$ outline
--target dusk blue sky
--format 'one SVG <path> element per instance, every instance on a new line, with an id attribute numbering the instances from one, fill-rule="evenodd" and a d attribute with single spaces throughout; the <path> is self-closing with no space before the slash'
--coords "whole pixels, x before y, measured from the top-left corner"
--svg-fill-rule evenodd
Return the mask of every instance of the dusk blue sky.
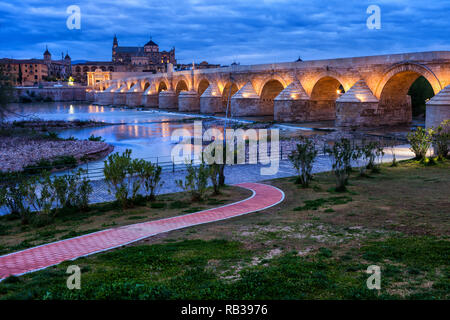
<path id="1" fill-rule="evenodd" d="M 366 1 L 356 0 L 301 1 L 287 0 L 181 0 L 149 1 L 131 0 L 109 1 L 105 0 L 87 1 L 0 1 L 0 57 L 17 58 L 41 58 L 47 44 L 54 59 L 68 50 L 73 60 L 95 60 L 110 61 L 113 36 L 117 34 L 120 46 L 142 46 L 152 37 L 163 51 L 175 46 L 177 59 L 182 63 L 206 60 L 211 63 L 229 64 L 234 61 L 247 64 L 293 61 L 300 57 L 305 60 L 435 50 L 450 50 L 450 1 L 446 0 L 381 0 Z M 66 10 L 69 5 L 78 5 L 81 9 L 81 30 L 69 30 L 66 26 Z M 381 7 L 381 30 L 369 30 L 366 25 L 367 15 L 366 10 L 371 3 Z"/>

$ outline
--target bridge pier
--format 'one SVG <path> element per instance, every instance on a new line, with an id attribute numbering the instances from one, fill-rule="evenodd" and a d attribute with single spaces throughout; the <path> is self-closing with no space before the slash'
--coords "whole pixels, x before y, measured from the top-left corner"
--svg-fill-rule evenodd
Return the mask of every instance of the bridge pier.
<path id="1" fill-rule="evenodd" d="M 126 92 L 114 92 L 113 99 L 113 105 L 118 106 L 125 105 L 126 103 Z"/>
<path id="2" fill-rule="evenodd" d="M 411 100 L 407 94 L 413 83 L 421 76 L 426 79 L 437 95 L 445 86 L 450 84 L 450 51 L 435 51 L 364 57 L 281 63 L 252 66 L 244 66 L 234 65 L 230 67 L 204 70 L 178 71 L 169 70 L 165 73 L 146 75 L 132 73 L 116 74 L 118 78 L 91 85 L 105 90 L 95 95 L 96 103 L 107 105 L 143 105 L 149 107 L 157 106 L 163 109 L 179 109 L 185 111 L 200 111 L 207 114 L 224 112 L 228 101 L 227 95 L 231 96 L 231 114 L 238 116 L 273 116 L 276 121 L 309 121 L 336 120 L 338 125 L 392 125 L 409 123 L 412 119 Z M 347 96 L 339 101 L 342 90 L 350 90 L 358 80 L 363 80 L 378 101 L 357 100 L 356 94 L 351 98 Z M 448 117 L 448 109 L 440 103 L 430 103 L 427 112 L 428 122 L 436 124 L 440 120 Z M 129 90 L 130 83 L 139 91 L 145 91 L 141 97 Z M 178 96 L 181 91 L 196 90 L 199 97 L 192 93 L 182 93 L 179 100 Z M 288 89 L 294 79 L 295 84 Z M 146 90 L 151 86 L 151 91 Z"/>
<path id="3" fill-rule="evenodd" d="M 192 112 L 201 110 L 200 109 L 200 99 L 197 93 L 198 92 L 191 90 L 193 91 L 182 91 L 179 93 L 178 100 L 178 110 L 181 111 L 187 111 Z"/>
<path id="4" fill-rule="evenodd" d="M 336 100 L 309 100 L 309 119 L 307 120 L 314 121 L 321 121 L 334 120 L 336 115 L 335 111 L 336 107 Z"/>
<path id="5" fill-rule="evenodd" d="M 273 115 L 273 111 L 268 104 L 262 104 L 260 97 L 256 93 L 251 83 L 249 81 L 245 86 L 240 89 L 236 94 L 232 96 L 231 101 L 231 114 L 234 116 L 258 116 Z"/>
<path id="6" fill-rule="evenodd" d="M 401 100 L 400 99 L 394 100 L 381 100 L 379 103 L 379 122 L 384 125 L 408 124 L 412 122 L 412 104 L 410 95 Z"/>
<path id="7" fill-rule="evenodd" d="M 95 99 L 96 104 L 103 105 L 109 105 L 113 104 L 113 102 L 114 92 L 106 91 L 101 91 L 103 92 L 98 92 L 96 95 L 96 101 Z"/>
<path id="8" fill-rule="evenodd" d="M 113 91 L 113 99 L 112 104 L 116 106 L 125 105 L 126 103 L 126 91 L 128 91 L 128 88 L 126 83 L 125 83 L 118 89 Z"/>
<path id="9" fill-rule="evenodd" d="M 86 90 L 86 101 L 91 102 L 95 102 L 96 100 L 97 92 L 94 90 Z"/>
<path id="10" fill-rule="evenodd" d="M 158 106 L 158 97 L 159 97 L 158 93 L 149 94 L 145 94 L 145 92 L 142 97 L 142 104 L 144 107 L 153 108 L 157 108 Z"/>
<path id="11" fill-rule="evenodd" d="M 443 89 L 435 96 L 426 103 L 426 128 L 436 127 L 440 125 L 444 120 L 450 120 L 450 84 Z"/>
<path id="12" fill-rule="evenodd" d="M 274 120 L 277 121 L 289 122 L 302 121 L 307 121 L 309 118 L 309 97 L 306 93 L 301 85 L 298 81 L 294 81 L 283 90 L 274 100 Z"/>
<path id="13" fill-rule="evenodd" d="M 143 96 L 143 92 L 141 91 L 139 92 L 127 92 L 126 95 L 126 105 L 130 107 L 134 107 L 141 106 L 143 105 L 142 100 Z"/>
<path id="14" fill-rule="evenodd" d="M 336 126 L 346 127 L 347 126 L 377 126 L 380 120 L 378 108 L 379 106 L 379 101 L 373 94 L 365 82 L 359 79 L 347 92 L 337 99 L 336 104 Z"/>
<path id="15" fill-rule="evenodd" d="M 204 92 L 201 96 L 200 99 L 200 113 L 205 114 L 213 114 L 221 112 L 223 112 L 222 99 L 220 92 L 220 91 L 217 86 L 218 85 L 211 84 Z"/>
<path id="16" fill-rule="evenodd" d="M 176 92 L 172 90 L 168 90 L 164 91 L 159 92 L 159 108 L 162 109 L 177 109 L 178 107 L 178 100 Z"/>
<path id="17" fill-rule="evenodd" d="M 154 84 L 152 84 L 148 86 L 148 87 L 144 92 L 142 96 L 142 104 L 144 107 L 151 108 L 158 108 L 159 94 Z"/>

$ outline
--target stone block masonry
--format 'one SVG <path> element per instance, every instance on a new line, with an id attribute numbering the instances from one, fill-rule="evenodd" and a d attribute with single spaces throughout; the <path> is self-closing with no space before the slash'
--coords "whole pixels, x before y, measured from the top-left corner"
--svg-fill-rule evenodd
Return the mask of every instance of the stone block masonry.
<path id="1" fill-rule="evenodd" d="M 231 92 L 231 111 L 233 116 L 271 116 L 278 121 L 305 121 L 336 120 L 337 124 L 342 126 L 357 125 L 370 126 L 408 124 L 412 119 L 411 100 L 408 94 L 410 86 L 421 76 L 427 80 L 436 95 L 450 84 L 450 51 L 434 51 L 374 56 L 255 65 L 235 65 L 222 68 L 191 70 L 143 75 L 139 73 L 112 74 L 112 80 L 97 83 L 95 88 L 106 94 L 95 94 L 96 103 L 109 102 L 132 105 L 138 103 L 134 100 L 127 101 L 116 96 L 115 91 L 149 87 L 152 95 L 159 92 L 158 107 L 164 109 L 177 109 L 183 111 L 199 111 L 203 113 L 211 113 L 224 112 L 224 106 Z M 430 121 L 434 123 L 442 122 L 448 115 L 446 107 L 429 104 Z M 341 96 L 350 97 L 346 94 L 354 88 L 353 92 L 350 100 L 342 100 Z M 150 102 L 143 105 L 156 104 L 153 97 Z M 365 98 L 370 95 L 370 101 Z"/>

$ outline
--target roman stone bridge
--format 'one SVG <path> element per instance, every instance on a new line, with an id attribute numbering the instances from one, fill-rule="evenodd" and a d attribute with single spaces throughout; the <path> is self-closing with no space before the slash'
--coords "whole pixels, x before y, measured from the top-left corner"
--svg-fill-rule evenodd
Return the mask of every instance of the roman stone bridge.
<path id="1" fill-rule="evenodd" d="M 450 51 L 440 51 L 322 60 L 244 66 L 238 65 L 214 69 L 191 70 L 148 75 L 136 74 L 124 74 L 119 78 L 101 82 L 95 84 L 95 103 L 105 105 L 119 105 L 152 107 L 210 114 L 225 112 L 229 100 L 231 116 L 273 116 L 274 120 L 287 122 L 302 121 L 336 120 L 337 126 L 369 126 L 402 124 L 411 122 L 412 116 L 411 98 L 407 92 L 416 79 L 422 76 L 429 82 L 436 96 L 427 103 L 427 126 L 435 125 L 450 117 Z"/>

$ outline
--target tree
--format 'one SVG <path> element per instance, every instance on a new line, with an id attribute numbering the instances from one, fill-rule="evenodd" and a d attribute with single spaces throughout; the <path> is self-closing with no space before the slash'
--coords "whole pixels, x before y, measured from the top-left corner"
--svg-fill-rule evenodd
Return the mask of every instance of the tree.
<path id="1" fill-rule="evenodd" d="M 432 144 L 437 155 L 439 160 L 446 158 L 449 152 L 450 138 L 450 120 L 445 120 L 438 126 L 430 131 L 431 136 Z"/>
<path id="2" fill-rule="evenodd" d="M 432 139 L 430 134 L 431 130 L 426 130 L 422 127 L 418 127 L 415 131 L 410 132 L 407 136 L 407 138 L 410 144 L 410 149 L 414 152 L 416 160 L 424 160 L 432 142 Z"/>
<path id="3" fill-rule="evenodd" d="M 160 165 L 154 164 L 149 161 L 146 161 L 142 159 L 134 159 L 131 164 L 132 165 L 135 176 L 134 178 L 137 183 L 136 193 L 142 185 L 143 189 L 144 188 L 149 200 L 151 201 L 155 200 L 157 189 L 163 185 L 163 182 L 161 182 L 161 175 L 162 169 Z"/>
<path id="4" fill-rule="evenodd" d="M 12 96 L 12 91 L 13 91 L 11 78 L 6 75 L 0 67 L 0 121 L 3 121 L 9 111 L 8 104 L 11 100 Z"/>
<path id="5" fill-rule="evenodd" d="M 340 140 L 336 141 L 332 147 L 328 147 L 326 146 L 324 151 L 329 155 L 332 163 L 332 169 L 336 177 L 336 191 L 342 192 L 346 191 L 346 187 L 351 170 L 351 160 L 354 159 L 355 152 L 355 148 L 348 139 L 342 138 Z"/>
<path id="6" fill-rule="evenodd" d="M 208 183 L 208 178 L 210 178 L 210 168 L 206 164 L 202 163 L 196 168 L 192 163 L 186 163 L 187 174 L 184 180 L 176 180 L 176 185 L 183 189 L 185 191 L 191 193 L 191 201 L 202 201 L 206 192 Z"/>
<path id="7" fill-rule="evenodd" d="M 129 194 L 131 189 L 133 196 L 137 192 L 136 188 L 139 188 L 139 185 L 132 185 L 133 179 L 129 178 L 131 169 L 132 167 L 131 150 L 127 149 L 123 154 L 115 153 L 108 156 L 107 160 L 104 161 L 104 167 L 103 171 L 108 187 L 108 192 L 115 195 L 117 202 L 121 204 L 122 208 L 124 209 L 128 206 Z"/>
<path id="8" fill-rule="evenodd" d="M 313 163 L 318 153 L 312 140 L 305 138 L 301 140 L 301 142 L 297 144 L 297 150 L 292 153 L 289 157 L 289 159 L 293 165 L 297 172 L 298 177 L 296 182 L 301 184 L 304 188 L 308 187 L 309 183 L 312 178 L 312 171 Z"/>

